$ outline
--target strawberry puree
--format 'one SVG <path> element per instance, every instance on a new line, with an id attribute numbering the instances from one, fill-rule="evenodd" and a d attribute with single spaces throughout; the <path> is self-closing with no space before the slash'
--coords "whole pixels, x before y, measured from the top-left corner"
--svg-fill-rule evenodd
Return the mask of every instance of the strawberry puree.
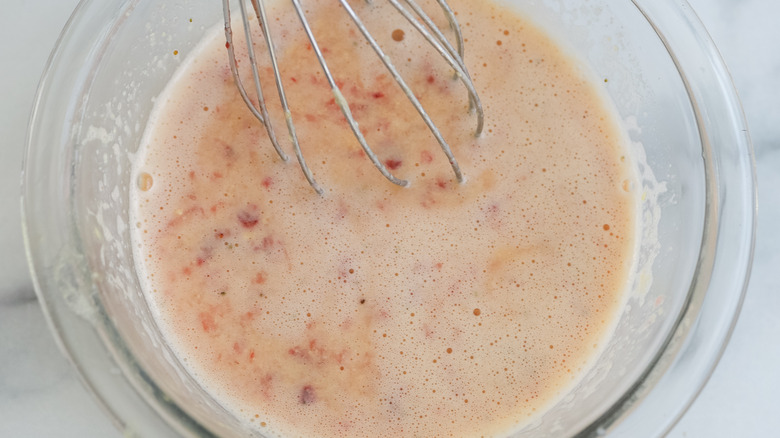
<path id="1" fill-rule="evenodd" d="M 467 62 L 487 112 L 485 133 L 477 140 L 465 90 L 440 58 L 397 13 L 378 3 L 353 2 L 449 141 L 468 181 L 457 184 L 444 154 L 413 108 L 334 2 L 307 2 L 308 16 L 341 89 L 370 145 L 395 176 L 411 180 L 410 188 L 394 187 L 373 167 L 350 132 L 295 17 L 285 6 L 271 15 L 283 77 L 304 154 L 325 194 L 317 196 L 294 162 L 283 163 L 237 93 L 226 60 L 224 37 L 218 32 L 190 57 L 159 100 L 136 164 L 134 202 L 136 261 L 150 302 L 171 345 L 193 375 L 228 408 L 264 433 L 282 436 L 504 436 L 545 411 L 582 374 L 607 337 L 627 287 L 634 245 L 636 194 L 628 190 L 633 176 L 618 126 L 595 87 L 543 33 L 509 11 L 486 1 L 452 1 L 466 37 Z M 266 95 L 282 146 L 292 155 L 269 66 L 261 65 Z M 244 57 L 238 60 L 244 78 L 250 78 Z M 431 12 L 446 27 L 441 13 Z"/>

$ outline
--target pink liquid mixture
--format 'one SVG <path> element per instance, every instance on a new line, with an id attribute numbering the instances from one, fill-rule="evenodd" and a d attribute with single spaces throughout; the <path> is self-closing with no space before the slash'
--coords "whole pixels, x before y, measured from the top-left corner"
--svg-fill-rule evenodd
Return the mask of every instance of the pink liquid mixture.
<path id="1" fill-rule="evenodd" d="M 466 38 L 466 60 L 486 109 L 486 133 L 475 139 L 466 93 L 443 62 L 399 15 L 383 5 L 355 1 L 355 6 L 399 66 L 451 146 L 469 180 L 459 185 L 436 141 L 341 10 L 330 2 L 306 2 L 316 35 L 367 140 L 395 175 L 412 180 L 409 188 L 396 187 L 385 180 L 370 163 L 351 134 L 294 15 L 284 7 L 271 16 L 284 80 L 304 154 L 326 194 L 319 197 L 307 184 L 295 162 L 283 163 L 275 154 L 262 127 L 239 98 L 228 67 L 223 34 L 216 33 L 193 53 L 159 100 L 136 164 L 137 186 L 133 194 L 136 254 L 147 295 L 170 344 L 194 376 L 224 405 L 265 433 L 283 436 L 502 436 L 541 414 L 579 378 L 604 343 L 622 303 L 633 258 L 637 195 L 628 189 L 634 179 L 617 123 L 591 80 L 547 36 L 512 12 L 486 1 L 452 0 Z M 269 66 L 262 66 L 264 83 L 273 116 L 280 116 Z M 283 119 L 275 119 L 282 145 L 292 156 Z"/>

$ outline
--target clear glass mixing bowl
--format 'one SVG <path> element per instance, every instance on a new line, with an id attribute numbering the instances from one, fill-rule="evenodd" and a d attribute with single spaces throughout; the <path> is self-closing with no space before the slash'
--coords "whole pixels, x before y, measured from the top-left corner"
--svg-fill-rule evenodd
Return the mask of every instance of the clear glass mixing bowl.
<path id="1" fill-rule="evenodd" d="M 750 270 L 754 238 L 755 188 L 752 151 L 738 100 L 723 63 L 700 22 L 684 0 L 592 0 L 518 0 L 511 3 L 554 36 L 600 78 L 625 123 L 640 163 L 643 189 L 652 199 L 644 204 L 642 248 L 638 257 L 637 284 L 607 349 L 581 383 L 545 415 L 517 436 L 659 436 L 668 431 L 703 387 L 725 347 L 739 311 Z M 193 381 L 164 343 L 145 302 L 133 265 L 128 222 L 130 167 L 154 101 L 185 55 L 221 17 L 220 1 L 131 0 L 119 1 L 84 0 L 73 14 L 46 68 L 33 112 L 24 169 L 23 204 L 25 238 L 36 290 L 61 346 L 101 404 L 128 436 L 252 435 Z"/>

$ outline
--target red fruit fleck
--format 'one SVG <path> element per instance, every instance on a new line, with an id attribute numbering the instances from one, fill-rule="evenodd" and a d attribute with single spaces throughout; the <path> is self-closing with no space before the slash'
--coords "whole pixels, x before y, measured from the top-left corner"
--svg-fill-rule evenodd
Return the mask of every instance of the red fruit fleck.
<path id="1" fill-rule="evenodd" d="M 425 338 L 432 338 L 435 333 L 435 332 L 428 324 L 424 324 L 423 326 Z"/>
<path id="2" fill-rule="evenodd" d="M 233 350 L 237 353 L 240 354 L 242 350 L 242 349 L 239 343 L 237 342 L 235 342 L 233 346 Z"/>
<path id="3" fill-rule="evenodd" d="M 189 178 L 193 180 L 195 179 L 196 175 L 195 171 L 190 171 L 189 174 Z"/>
<path id="4" fill-rule="evenodd" d="M 270 177 L 265 177 L 262 182 L 261 184 L 266 188 L 270 188 L 273 184 L 273 179 Z"/>
<path id="5" fill-rule="evenodd" d="M 212 213 L 216 213 L 218 209 L 220 209 L 224 207 L 225 206 L 223 202 L 217 202 L 217 203 L 213 205 L 209 208 Z M 229 232 L 227 234 L 229 237 Z"/>
<path id="6" fill-rule="evenodd" d="M 349 158 L 352 159 L 361 159 L 367 156 L 366 155 L 365 151 L 361 148 L 357 148 L 359 149 L 353 149 L 349 154 Z"/>
<path id="7" fill-rule="evenodd" d="M 250 350 L 249 359 L 252 360 L 254 359 L 255 355 L 255 354 L 254 350 Z"/>
<path id="8" fill-rule="evenodd" d="M 187 221 L 191 218 L 201 215 L 202 216 L 204 212 L 201 207 L 192 207 L 178 215 L 168 222 L 168 227 L 175 227 Z"/>
<path id="9" fill-rule="evenodd" d="M 385 161 L 385 163 L 386 167 L 391 170 L 394 170 L 398 168 L 402 165 L 402 161 L 400 160 L 393 159 L 389 159 Z"/>
<path id="10" fill-rule="evenodd" d="M 421 154 L 421 161 L 424 163 L 431 163 L 433 160 L 433 155 L 431 152 L 427 151 L 422 151 Z"/>
<path id="11" fill-rule="evenodd" d="M 230 43 L 228 42 L 227 41 L 225 45 L 228 50 L 230 47 Z"/>
<path id="12" fill-rule="evenodd" d="M 350 211 L 349 206 L 347 203 L 340 199 L 339 203 L 337 213 L 339 219 L 344 219 L 349 212 Z"/>
<path id="13" fill-rule="evenodd" d="M 257 273 L 256 276 L 253 281 L 256 284 L 262 284 L 266 282 L 266 278 L 265 274 L 261 273 Z"/>
<path id="14" fill-rule="evenodd" d="M 224 157 L 225 158 L 229 161 L 231 161 L 235 160 L 235 151 L 230 145 L 224 144 L 223 143 L 223 148 L 222 152 Z"/>
<path id="15" fill-rule="evenodd" d="M 312 122 L 316 121 L 317 119 L 315 115 L 311 114 L 306 114 L 305 117 L 307 121 Z"/>
<path id="16" fill-rule="evenodd" d="M 272 388 L 273 381 L 273 377 L 271 374 L 267 374 L 260 379 L 260 384 L 261 392 L 266 399 L 266 400 L 270 400 L 272 396 L 273 386 Z"/>
<path id="17" fill-rule="evenodd" d="M 486 215 L 487 219 L 491 222 L 491 225 L 500 225 L 500 215 L 501 211 L 499 206 L 495 203 L 490 205 L 487 209 Z"/>
<path id="18" fill-rule="evenodd" d="M 294 77 L 292 77 L 290 78 L 292 82 L 296 83 L 298 82 L 296 78 Z"/>
<path id="19" fill-rule="evenodd" d="M 377 131 L 379 132 L 388 130 L 390 126 L 390 120 L 385 118 L 381 118 L 377 123 Z"/>
<path id="20" fill-rule="evenodd" d="M 301 404 L 308 405 L 316 401 L 316 397 L 314 389 L 311 385 L 307 385 L 302 388 L 299 396 L 299 400 Z"/>
<path id="21" fill-rule="evenodd" d="M 220 71 L 220 75 L 226 84 L 229 80 L 232 84 L 233 80 L 232 75 L 230 67 L 226 64 L 225 64 L 221 67 Z"/>
<path id="22" fill-rule="evenodd" d="M 212 177 L 212 179 L 219 179 L 223 177 L 222 173 L 220 172 L 213 172 Z"/>
<path id="23" fill-rule="evenodd" d="M 441 189 L 446 189 L 447 185 L 447 181 L 441 178 L 437 178 L 436 185 Z"/>
<path id="24" fill-rule="evenodd" d="M 199 266 L 203 265 L 204 263 L 212 257 L 213 248 L 207 247 L 201 247 L 200 253 L 198 255 L 196 259 L 196 265 Z"/>
<path id="25" fill-rule="evenodd" d="M 372 94 L 375 99 L 378 99 L 383 97 L 386 95 L 382 92 L 376 92 Z"/>
<path id="26" fill-rule="evenodd" d="M 186 267 L 182 269 L 182 273 L 185 275 L 190 275 L 191 273 L 191 269 L 188 267 Z"/>
<path id="27" fill-rule="evenodd" d="M 435 82 L 435 79 L 433 75 L 429 75 L 427 79 L 427 81 L 430 85 L 431 84 Z"/>
<path id="28" fill-rule="evenodd" d="M 274 241 L 272 237 L 268 236 L 267 236 L 263 238 L 262 245 L 262 249 L 267 251 L 268 250 L 272 247 L 273 247 L 275 242 Z"/>
<path id="29" fill-rule="evenodd" d="M 259 221 L 259 214 L 255 205 L 249 205 L 248 207 L 240 211 L 237 215 L 237 217 L 242 226 L 246 228 L 253 228 Z"/>
<path id="30" fill-rule="evenodd" d="M 209 332 L 217 328 L 216 323 L 212 314 L 205 312 L 201 312 L 199 315 L 202 327 L 205 332 Z"/>

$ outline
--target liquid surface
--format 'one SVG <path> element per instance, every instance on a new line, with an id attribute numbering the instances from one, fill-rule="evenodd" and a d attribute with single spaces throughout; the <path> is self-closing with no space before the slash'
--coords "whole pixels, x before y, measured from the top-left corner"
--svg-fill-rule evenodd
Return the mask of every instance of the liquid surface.
<path id="1" fill-rule="evenodd" d="M 451 1 L 466 37 L 466 60 L 488 115 L 484 135 L 474 138 L 475 116 L 469 113 L 466 91 L 439 57 L 395 11 L 355 1 L 355 7 L 397 64 L 450 144 L 468 180 L 459 185 L 435 139 L 346 17 L 332 2 L 307 2 L 308 16 L 337 81 L 370 145 L 395 176 L 411 180 L 410 188 L 394 187 L 374 168 L 351 133 L 292 11 L 274 11 L 272 24 L 285 85 L 304 155 L 326 193 L 321 198 L 309 187 L 293 159 L 269 66 L 262 66 L 263 81 L 280 142 L 294 161 L 283 163 L 274 152 L 264 130 L 240 99 L 227 66 L 223 34 L 215 34 L 189 61 L 159 101 L 136 165 L 134 236 L 138 267 L 149 299 L 174 350 L 198 380 L 226 406 L 265 433 L 286 436 L 503 436 L 539 415 L 582 375 L 608 334 L 627 285 L 635 234 L 635 194 L 628 190 L 632 176 L 616 123 L 593 84 L 547 36 L 509 11 L 485 1 Z M 243 57 L 238 61 L 244 78 L 250 78 Z M 446 28 L 441 12 L 429 11 Z"/>

